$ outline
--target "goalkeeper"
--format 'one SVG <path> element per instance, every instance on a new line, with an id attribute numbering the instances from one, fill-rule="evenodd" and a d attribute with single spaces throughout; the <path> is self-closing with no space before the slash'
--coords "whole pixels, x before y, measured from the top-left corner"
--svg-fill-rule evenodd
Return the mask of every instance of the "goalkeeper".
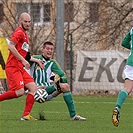
<path id="1" fill-rule="evenodd" d="M 86 118 L 84 118 L 76 114 L 76 112 L 72 95 L 70 91 L 70 88 L 67 82 L 68 82 L 67 76 L 66 78 L 64 71 L 60 68 L 60 67 L 58 63 L 53 59 L 51 59 L 53 55 L 54 51 L 54 47 L 53 43 L 49 42 L 45 42 L 43 45 L 42 51 L 42 55 L 37 55 L 33 56 L 33 57 L 43 61 L 44 63 L 45 69 L 41 69 L 39 65 L 36 63 L 32 62 L 30 71 L 31 75 L 34 79 L 35 83 L 37 84 L 38 88 L 42 88 L 46 89 L 47 93 L 49 94 L 47 98 L 47 100 L 50 100 L 56 97 L 61 93 L 63 93 L 63 97 L 65 102 L 67 106 L 69 111 L 71 121 L 72 120 L 86 120 Z M 50 77 L 53 72 L 56 75 L 53 77 L 54 83 L 52 86 L 50 83 L 51 78 Z"/>

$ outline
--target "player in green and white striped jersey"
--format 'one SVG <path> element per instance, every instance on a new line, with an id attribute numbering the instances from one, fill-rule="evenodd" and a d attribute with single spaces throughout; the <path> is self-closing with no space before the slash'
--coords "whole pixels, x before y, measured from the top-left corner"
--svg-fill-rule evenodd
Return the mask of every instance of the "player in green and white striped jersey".
<path id="1" fill-rule="evenodd" d="M 124 89 L 120 91 L 118 96 L 115 108 L 113 109 L 112 120 L 112 121 L 114 125 L 115 126 L 117 127 L 119 123 L 120 111 L 121 108 L 127 97 L 131 92 L 133 88 L 133 28 L 131 28 L 131 29 L 127 34 L 122 41 L 122 46 L 130 50 L 130 53 L 128 58 L 126 62 L 126 65 L 124 71 L 124 79 L 125 77 Z"/>
<path id="2" fill-rule="evenodd" d="M 45 42 L 43 45 L 42 51 L 42 55 L 37 55 L 33 56 L 33 57 L 43 61 L 44 63 L 45 69 L 41 69 L 39 65 L 36 63 L 32 62 L 30 71 L 35 81 L 35 82 L 39 88 L 45 88 L 48 94 L 49 94 L 48 99 L 52 99 L 54 97 L 58 96 L 58 94 L 63 93 L 63 97 L 66 104 L 68 108 L 71 120 L 85 120 L 87 119 L 76 114 L 76 112 L 72 95 L 70 91 L 70 86 L 69 88 L 68 80 L 64 72 L 60 67 L 56 60 L 50 58 L 53 56 L 54 51 L 54 47 L 53 43 L 49 42 Z M 57 74 L 59 77 L 59 81 L 55 83 L 57 84 L 51 85 L 50 82 L 50 78 L 52 73 Z"/>

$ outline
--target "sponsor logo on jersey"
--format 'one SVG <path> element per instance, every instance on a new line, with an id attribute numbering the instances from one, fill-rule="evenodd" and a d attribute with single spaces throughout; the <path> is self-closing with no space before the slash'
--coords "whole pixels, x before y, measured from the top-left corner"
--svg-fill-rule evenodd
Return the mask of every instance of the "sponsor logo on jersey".
<path id="1" fill-rule="evenodd" d="M 22 44 L 22 49 L 28 52 L 29 45 L 25 42 Z"/>

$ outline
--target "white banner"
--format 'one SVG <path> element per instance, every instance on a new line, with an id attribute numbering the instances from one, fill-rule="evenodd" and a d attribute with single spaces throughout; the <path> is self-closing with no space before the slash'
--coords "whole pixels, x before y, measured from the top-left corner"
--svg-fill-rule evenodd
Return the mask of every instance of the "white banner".
<path id="1" fill-rule="evenodd" d="M 125 66 L 126 60 L 129 54 L 129 52 L 123 52 L 112 50 L 103 50 L 99 51 L 78 51 L 77 56 L 77 62 L 75 78 L 74 87 L 74 93 L 89 90 L 119 90 L 123 89 L 123 82 L 124 84 L 123 75 L 123 70 Z"/>

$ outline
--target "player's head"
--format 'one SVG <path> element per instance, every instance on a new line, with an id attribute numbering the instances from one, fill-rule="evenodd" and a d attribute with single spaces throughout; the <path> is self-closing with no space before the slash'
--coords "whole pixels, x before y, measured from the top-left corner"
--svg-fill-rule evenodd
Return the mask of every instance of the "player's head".
<path id="1" fill-rule="evenodd" d="M 45 58 L 51 58 L 53 56 L 54 50 L 54 44 L 51 42 L 48 41 L 43 44 L 42 53 Z"/>
<path id="2" fill-rule="evenodd" d="M 25 12 L 21 14 L 19 20 L 20 25 L 25 31 L 29 30 L 31 22 L 31 18 L 29 14 Z"/>

